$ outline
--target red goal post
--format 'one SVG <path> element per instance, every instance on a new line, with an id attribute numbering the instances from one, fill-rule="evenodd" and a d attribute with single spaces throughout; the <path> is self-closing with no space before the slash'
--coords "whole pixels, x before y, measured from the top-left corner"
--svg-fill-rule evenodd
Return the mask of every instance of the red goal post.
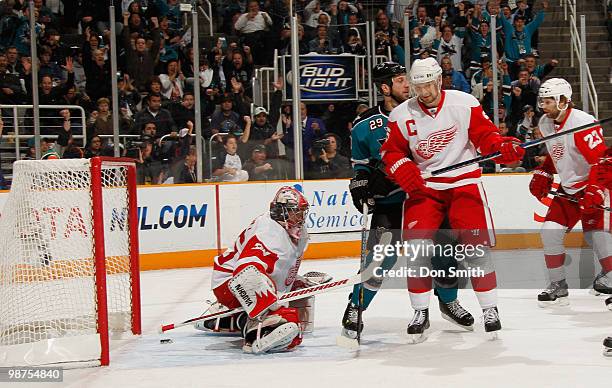
<path id="1" fill-rule="evenodd" d="M 136 170 L 134 160 L 117 158 L 83 159 L 15 162 L 13 184 L 0 218 L 0 306 L 0 366 L 41 365 L 63 363 L 109 365 L 110 337 L 116 337 L 124 333 L 141 334 L 141 327 Z"/>

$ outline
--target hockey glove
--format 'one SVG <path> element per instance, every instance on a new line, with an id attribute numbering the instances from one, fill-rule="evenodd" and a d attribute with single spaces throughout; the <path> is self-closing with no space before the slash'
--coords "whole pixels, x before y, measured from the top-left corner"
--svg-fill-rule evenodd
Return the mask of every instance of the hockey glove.
<path id="1" fill-rule="evenodd" d="M 590 181 L 607 189 L 612 190 L 612 147 L 607 153 L 605 157 L 600 158 L 599 163 L 593 166 L 590 173 L 589 179 Z"/>
<path id="2" fill-rule="evenodd" d="M 370 173 L 364 170 L 357 170 L 354 177 L 351 180 L 349 187 L 354 205 L 360 213 L 363 209 L 363 203 L 367 201 L 368 205 L 369 213 L 373 212 L 374 206 L 374 201 L 369 191 L 368 186 L 370 177 Z"/>
<path id="3" fill-rule="evenodd" d="M 405 157 L 396 162 L 389 168 L 389 172 L 392 176 L 395 182 L 409 195 L 416 192 L 425 190 L 425 182 L 421 175 L 421 172 L 415 164 L 409 158 Z"/>
<path id="4" fill-rule="evenodd" d="M 529 187 L 531 194 L 539 200 L 547 195 L 551 189 L 553 181 L 553 175 L 545 171 L 539 169 L 534 171 Z"/>
<path id="5" fill-rule="evenodd" d="M 502 155 L 494 159 L 497 163 L 504 164 L 509 164 L 521 161 L 525 153 L 524 149 L 520 147 L 520 140 L 514 137 L 501 137 L 498 143 L 494 144 L 493 147 L 494 152 L 500 151 Z"/>
<path id="6" fill-rule="evenodd" d="M 371 173 L 368 185 L 369 194 L 384 197 L 397 188 L 397 185 L 391 181 L 389 177 L 381 170 L 377 168 Z"/>
<path id="7" fill-rule="evenodd" d="M 602 188 L 595 185 L 591 184 L 587 185 L 583 196 L 579 201 L 579 205 L 581 209 L 585 213 L 591 213 L 599 211 L 599 206 L 603 205 L 605 197 L 604 192 Z"/>

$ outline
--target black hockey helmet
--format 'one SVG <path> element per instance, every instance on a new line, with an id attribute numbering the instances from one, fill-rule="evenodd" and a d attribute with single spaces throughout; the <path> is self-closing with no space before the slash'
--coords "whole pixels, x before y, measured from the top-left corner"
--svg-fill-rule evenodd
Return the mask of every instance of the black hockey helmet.
<path id="1" fill-rule="evenodd" d="M 392 82 L 392 78 L 399 75 L 406 74 L 407 72 L 406 68 L 402 65 L 398 63 L 394 62 L 383 62 L 378 64 L 374 67 L 372 77 L 372 81 L 376 84 L 386 84 L 390 86 Z"/>

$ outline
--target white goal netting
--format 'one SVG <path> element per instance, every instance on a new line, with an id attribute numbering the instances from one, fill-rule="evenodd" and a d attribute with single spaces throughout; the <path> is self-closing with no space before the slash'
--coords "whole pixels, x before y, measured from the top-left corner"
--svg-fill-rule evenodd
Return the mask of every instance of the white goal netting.
<path id="1" fill-rule="evenodd" d="M 101 176 L 92 176 L 89 159 L 72 160 L 34 161 L 19 161 L 14 164 L 14 178 L 9 196 L 1 211 L 0 228 L 0 365 L 21 365 L 76 361 L 61 359 L 69 352 L 68 358 L 100 358 L 100 350 L 97 288 L 105 285 L 96 283 L 94 224 L 102 221 L 93 218 L 93 208 L 102 205 L 106 272 L 106 288 L 109 329 L 113 331 L 130 331 L 132 323 L 132 289 L 128 205 L 127 166 L 103 162 Z M 102 202 L 98 205 L 92 195 L 92 179 L 102 185 Z"/>

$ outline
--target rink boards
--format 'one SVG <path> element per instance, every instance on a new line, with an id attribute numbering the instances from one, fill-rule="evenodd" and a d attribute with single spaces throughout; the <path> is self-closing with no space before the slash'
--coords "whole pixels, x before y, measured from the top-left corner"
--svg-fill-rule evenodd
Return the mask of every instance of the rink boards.
<path id="1" fill-rule="evenodd" d="M 294 181 L 153 186 L 142 186 L 138 188 L 138 204 L 141 265 L 143 270 L 205 266 L 211 265 L 214 257 L 232 244 L 236 236 L 258 215 L 267 211 L 271 199 L 278 188 L 285 185 L 300 186 L 311 205 L 307 221 L 307 226 L 312 236 L 310 245 L 305 255 L 307 259 L 328 258 L 359 255 L 359 233 L 362 215 L 353 207 L 347 179 L 338 180 Z M 547 201 L 539 202 L 529 193 L 528 186 L 532 174 L 499 174 L 483 176 L 483 182 L 497 235 L 497 249 L 541 248 L 538 232 L 547 209 Z M 567 238 L 568 245 L 577 247 L 583 245 L 579 226 Z M 3 190 L 0 194 L 0 213 L 9 193 Z"/>

